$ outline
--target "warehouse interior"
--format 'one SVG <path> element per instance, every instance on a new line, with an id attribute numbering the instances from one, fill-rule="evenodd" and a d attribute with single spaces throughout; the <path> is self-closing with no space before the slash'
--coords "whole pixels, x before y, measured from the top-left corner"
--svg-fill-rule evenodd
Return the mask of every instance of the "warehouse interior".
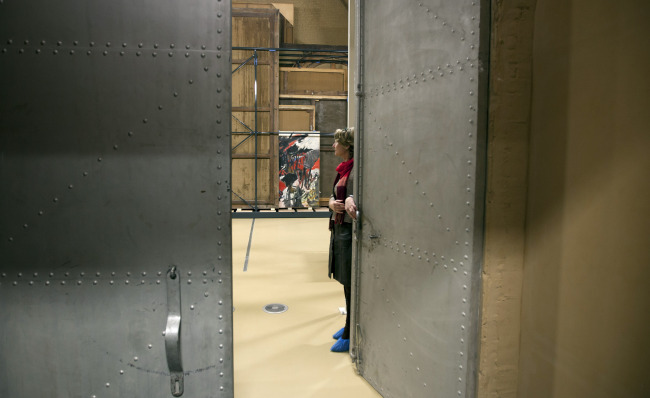
<path id="1" fill-rule="evenodd" d="M 274 397 L 297 396 L 324 397 L 377 397 L 382 396 L 356 372 L 347 353 L 331 353 L 330 346 L 336 341 L 330 336 L 346 322 L 340 310 L 346 306 L 341 286 L 327 277 L 326 269 L 329 241 L 327 201 L 338 163 L 332 147 L 334 130 L 348 125 L 348 5 L 346 0 L 324 4 L 306 1 L 280 3 L 267 1 L 260 2 L 233 3 L 233 120 L 232 190 L 233 216 L 233 336 L 235 395 L 243 397 Z M 267 133 L 287 132 L 290 138 L 309 133 L 316 139 L 320 168 L 319 181 L 312 199 L 288 203 L 281 193 L 287 190 L 279 171 L 286 167 L 280 135 Z M 280 303 L 287 309 L 280 313 L 264 312 L 265 305 Z M 267 48 L 283 48 L 277 52 Z"/>
<path id="2" fill-rule="evenodd" d="M 232 190 L 233 208 L 244 210 L 263 210 L 327 206 L 327 193 L 323 194 L 321 188 L 332 184 L 336 165 L 332 147 L 332 133 L 338 128 L 345 127 L 347 122 L 348 74 L 348 55 L 347 2 L 339 1 L 327 7 L 314 3 L 277 3 L 267 2 L 233 3 L 232 14 L 233 113 Z M 290 141 L 291 133 L 295 136 L 310 133 L 309 137 L 315 141 L 314 148 L 320 155 L 319 183 L 314 186 L 312 196 L 297 203 L 286 198 L 279 200 L 276 193 L 278 185 L 291 185 L 286 176 L 281 177 L 278 171 L 286 168 L 285 164 L 280 165 L 279 154 L 285 153 L 285 147 L 280 151 L 281 142 Z"/>
<path id="3" fill-rule="evenodd" d="M 648 396 L 650 386 L 645 379 L 644 359 L 650 352 L 646 336 L 650 334 L 648 290 L 644 286 L 650 281 L 649 200 L 648 158 L 644 153 L 650 141 L 648 112 L 650 85 L 647 73 L 650 57 L 646 41 L 650 8 L 645 2 L 568 2 L 548 0 L 523 0 L 511 2 L 491 1 L 490 23 L 489 106 L 484 260 L 482 268 L 481 318 L 477 397 L 573 397 Z M 345 47 L 348 43 L 347 23 L 355 8 L 346 1 L 284 1 L 293 8 L 293 44 Z M 350 116 L 339 114 L 335 125 L 354 124 L 354 98 L 350 98 Z M 336 161 L 322 152 L 323 181 Z M 279 105 L 293 103 L 280 91 Z M 338 65 L 318 65 L 339 74 Z M 278 208 L 278 203 L 262 203 L 261 208 Z M 354 42 L 348 58 L 354 63 Z M 335 127 L 329 124 L 319 130 L 330 131 Z M 271 1 L 249 1 L 261 6 Z M 238 169 L 233 155 L 233 175 Z M 328 146 L 323 138 L 321 152 Z"/>
<path id="4" fill-rule="evenodd" d="M 318 0 L 142 0 L 123 2 L 88 0 L 0 0 L 0 349 L 0 384 L 3 397 L 317 397 L 644 398 L 650 396 L 646 359 L 650 354 L 650 158 L 646 153 L 650 145 L 650 3 L 646 0 Z M 350 353 L 331 353 L 332 335 L 344 323 L 342 286 L 327 277 L 329 235 L 327 201 L 338 162 L 331 145 L 335 128 L 356 126 L 355 160 L 359 217 L 354 227 L 354 286 Z M 293 156 L 296 147 L 310 156 Z"/>

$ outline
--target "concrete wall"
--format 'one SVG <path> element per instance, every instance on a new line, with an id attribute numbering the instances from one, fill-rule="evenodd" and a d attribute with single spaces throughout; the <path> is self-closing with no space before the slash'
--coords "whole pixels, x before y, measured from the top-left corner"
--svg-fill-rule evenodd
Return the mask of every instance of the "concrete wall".
<path id="1" fill-rule="evenodd" d="M 294 5 L 294 43 L 301 44 L 338 45 L 345 46 L 348 42 L 347 22 L 348 14 L 347 5 L 349 0 L 281 0 L 277 1 L 269 0 L 243 0 L 240 2 L 249 3 L 260 3 L 264 4 L 279 3 L 290 3 Z"/>
<path id="2" fill-rule="evenodd" d="M 644 0 L 613 2 L 605 0 L 591 1 L 538 0 L 535 14 L 532 113 L 530 151 L 518 397 L 525 398 L 573 397 L 648 397 L 650 393 L 646 364 L 650 351 L 650 288 L 650 199 L 650 158 L 647 153 L 650 148 L 650 53 L 647 40 L 650 33 L 650 3 Z"/>
<path id="3" fill-rule="evenodd" d="M 358 100 L 356 96 L 356 89 L 358 82 L 358 50 L 356 40 L 356 30 L 357 26 L 356 22 L 357 16 L 356 1 L 352 1 L 349 6 L 348 15 L 348 25 L 349 29 L 348 42 L 348 111 L 348 126 L 356 126 L 358 118 Z"/>
<path id="4" fill-rule="evenodd" d="M 479 397 L 515 397 L 517 392 L 521 310 L 521 293 L 523 276 L 527 179 L 528 147 L 530 124 L 530 104 L 532 81 L 532 45 L 533 19 L 536 0 L 493 0 L 492 4 L 488 141 L 488 154 L 485 226 L 485 243 L 482 279 L 483 286 L 481 332 L 481 344 L 478 387 Z"/>
<path id="5" fill-rule="evenodd" d="M 623 1 L 493 0 L 489 150 L 482 336 L 479 397 L 563 398 L 636 397 L 650 396 L 646 365 L 650 349 L 650 289 L 650 199 L 650 161 L 646 152 L 650 147 L 650 52 L 647 44 L 650 3 L 640 0 Z"/>

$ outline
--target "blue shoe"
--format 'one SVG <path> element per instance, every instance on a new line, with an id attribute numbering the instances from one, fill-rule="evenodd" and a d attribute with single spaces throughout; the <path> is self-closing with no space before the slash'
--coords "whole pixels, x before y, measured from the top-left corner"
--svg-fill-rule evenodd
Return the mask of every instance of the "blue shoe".
<path id="1" fill-rule="evenodd" d="M 337 340 L 342 337 L 345 328 L 341 328 L 340 330 L 336 332 L 333 336 L 333 339 Z"/>
<path id="2" fill-rule="evenodd" d="M 339 338 L 335 344 L 331 347 L 331 351 L 334 352 L 348 352 L 349 350 L 349 339 L 345 339 Z"/>

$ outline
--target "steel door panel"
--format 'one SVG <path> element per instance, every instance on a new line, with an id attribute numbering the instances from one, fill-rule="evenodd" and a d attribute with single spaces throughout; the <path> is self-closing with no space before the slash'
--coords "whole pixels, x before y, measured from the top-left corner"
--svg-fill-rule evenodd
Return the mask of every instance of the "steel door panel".
<path id="1" fill-rule="evenodd" d="M 164 332 L 168 313 L 167 271 L 176 265 L 180 276 L 181 338 L 185 397 L 233 396 L 230 204 L 230 1 L 198 1 L 190 3 L 167 0 L 114 3 L 65 0 L 57 3 L 38 1 L 0 3 L 0 88 L 0 182 L 0 310 L 4 319 L 0 327 L 0 382 L 7 397 L 171 396 Z"/>
<path id="2" fill-rule="evenodd" d="M 385 397 L 475 397 L 479 288 L 482 241 L 485 117 L 484 75 L 481 70 L 484 24 L 479 23 L 487 9 L 478 1 L 445 1 L 395 2 L 385 1 L 365 2 L 362 10 L 363 96 L 360 118 L 360 144 L 357 166 L 361 217 L 357 234 L 356 279 L 357 288 L 353 355 L 360 371 Z"/>

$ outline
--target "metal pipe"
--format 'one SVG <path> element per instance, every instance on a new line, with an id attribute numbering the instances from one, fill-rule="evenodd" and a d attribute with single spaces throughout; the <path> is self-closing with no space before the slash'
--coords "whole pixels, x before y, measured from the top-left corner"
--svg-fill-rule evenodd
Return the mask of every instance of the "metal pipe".
<path id="1" fill-rule="evenodd" d="M 303 211 L 271 211 L 249 211 L 235 212 L 231 214 L 232 219 L 240 219 L 263 218 L 277 219 L 296 218 L 328 218 L 332 215 L 327 211 L 311 211 L 307 210 Z"/>
<path id="2" fill-rule="evenodd" d="M 234 194 L 257 212 L 258 208 L 258 138 L 260 134 L 268 135 L 291 134 L 315 134 L 323 136 L 333 136 L 335 133 L 276 132 L 258 132 L 258 59 L 259 61 L 258 51 L 267 51 L 271 52 L 282 51 L 309 52 L 334 53 L 348 54 L 347 50 L 306 49 L 288 48 L 249 47 L 232 47 L 232 50 L 252 50 L 254 54 L 238 66 L 232 73 L 235 73 L 253 59 L 254 63 L 254 130 L 249 127 L 235 116 L 232 115 L 240 124 L 250 131 L 251 135 L 232 148 L 231 151 L 235 150 L 250 138 L 254 137 L 255 141 L 254 160 L 255 187 L 254 202 L 254 206 L 252 206 L 240 196 L 233 191 Z M 343 56 L 330 55 L 329 58 L 343 58 Z M 239 132 L 232 132 L 231 133 L 236 134 Z"/>
<path id="3" fill-rule="evenodd" d="M 295 132 L 297 131 L 284 131 L 280 132 L 257 132 L 257 135 L 278 135 L 282 134 L 295 135 L 316 135 L 329 137 L 333 137 L 334 133 L 305 132 L 303 131 Z M 241 132 L 231 132 L 231 134 L 248 134 L 248 137 L 247 137 L 236 145 L 236 146 L 232 148 L 233 151 L 237 149 L 241 145 L 247 141 L 254 136 L 254 133 L 251 129 L 251 133 Z"/>
<path id="4" fill-rule="evenodd" d="M 238 70 L 244 66 L 252 59 L 253 59 L 253 56 L 251 56 L 237 67 L 232 73 L 233 74 L 238 71 Z"/>
<path id="5" fill-rule="evenodd" d="M 259 47 L 232 47 L 232 50 L 243 50 L 264 51 L 268 51 L 272 52 L 279 51 L 313 52 L 334 53 L 348 53 L 347 49 L 343 50 L 339 50 L 315 49 L 310 49 L 288 48 L 281 48 Z"/>
<path id="6" fill-rule="evenodd" d="M 253 215 L 253 217 L 249 238 L 247 249 L 244 266 L 243 271 L 246 272 L 248 268 L 248 265 L 250 254 L 251 245 L 252 241 L 253 233 L 255 222 L 255 215 Z"/>
<path id="7" fill-rule="evenodd" d="M 244 127 L 249 130 L 250 133 L 254 132 L 252 131 L 254 130 L 249 127 L 243 122 L 234 115 L 231 115 L 232 117 Z"/>
<path id="8" fill-rule="evenodd" d="M 252 209 L 254 209 L 254 208 L 248 201 L 238 194 L 233 190 L 230 191 L 241 200 L 249 207 Z"/>
<path id="9" fill-rule="evenodd" d="M 260 135 L 311 135 L 326 136 L 330 136 L 334 137 L 335 133 L 326 133 L 306 131 L 281 131 L 277 132 L 256 132 Z M 233 131 L 232 134 L 239 134 L 243 135 L 244 134 L 253 135 L 253 131 L 249 132 L 241 132 Z"/>
<path id="10" fill-rule="evenodd" d="M 257 212 L 258 200 L 258 138 L 258 79 L 257 75 L 258 69 L 258 54 L 256 49 L 254 52 L 254 111 L 255 124 L 254 126 L 255 146 L 255 160 L 254 164 L 255 174 L 255 196 L 254 198 L 255 208 L 254 208 Z"/>
<path id="11" fill-rule="evenodd" d="M 307 55 L 281 55 L 280 58 L 282 60 L 297 60 L 304 61 L 317 62 L 315 61 L 321 62 L 325 60 L 345 60 L 348 58 L 347 55 L 331 55 L 323 56 L 322 58 L 312 54 Z"/>
<path id="12" fill-rule="evenodd" d="M 232 151 L 236 150 L 238 147 L 244 143 L 254 135 L 250 135 L 247 137 L 239 143 L 234 147 L 233 146 Z"/>
<path id="13" fill-rule="evenodd" d="M 289 59 L 297 59 L 307 57 L 316 57 L 320 54 L 316 54 L 310 53 L 308 54 L 280 54 L 281 59 L 282 58 Z M 328 55 L 323 54 L 324 57 L 335 59 L 343 59 L 347 58 L 347 54 L 345 53 L 341 53 L 344 55 L 334 55 L 334 54 Z M 340 53 L 335 53 L 335 54 L 339 54 Z"/>
<path id="14" fill-rule="evenodd" d="M 249 130 L 250 134 L 251 133 L 255 132 L 243 122 L 236 117 L 235 115 L 231 115 L 232 117 L 244 127 Z M 237 146 L 233 147 L 231 151 L 237 150 L 236 149 L 245 142 L 252 136 L 250 135 L 247 137 L 236 145 Z M 238 133 L 236 132 L 231 132 L 231 134 L 234 133 Z"/>

